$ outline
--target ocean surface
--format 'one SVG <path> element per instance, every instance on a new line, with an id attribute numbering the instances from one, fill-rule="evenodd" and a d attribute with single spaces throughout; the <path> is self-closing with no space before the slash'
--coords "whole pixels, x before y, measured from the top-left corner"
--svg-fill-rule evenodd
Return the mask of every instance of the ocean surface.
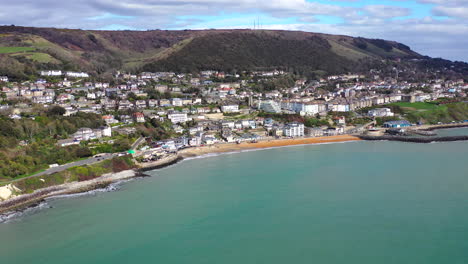
<path id="1" fill-rule="evenodd" d="M 468 264 L 468 142 L 455 142 L 426 144 L 391 142 L 352 142 L 348 143 L 288 147 L 192 159 L 164 169 L 150 172 L 153 177 L 140 179 L 125 183 L 116 192 L 95 192 L 89 195 L 49 200 L 41 206 L 52 208 L 30 210 L 25 214 L 0 225 L 0 263 L 17 264 L 116 263 L 234 263 L 251 263 L 386 264 L 391 263 Z"/>

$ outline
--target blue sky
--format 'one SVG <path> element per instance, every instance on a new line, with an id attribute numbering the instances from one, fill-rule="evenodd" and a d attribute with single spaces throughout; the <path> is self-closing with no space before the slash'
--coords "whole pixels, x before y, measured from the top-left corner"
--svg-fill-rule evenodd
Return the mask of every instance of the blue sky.
<path id="1" fill-rule="evenodd" d="M 91 0 L 69 1 L 45 0 L 0 0 L 0 24 L 11 24 L 29 26 L 110 30 L 132 29 L 136 30 L 159 29 L 199 29 L 222 28 L 253 28 L 255 20 L 259 20 L 262 29 L 273 29 L 297 30 L 395 40 L 411 46 L 415 50 L 425 55 L 450 59 L 468 61 L 468 0 L 290 0 L 140 0 Z"/>

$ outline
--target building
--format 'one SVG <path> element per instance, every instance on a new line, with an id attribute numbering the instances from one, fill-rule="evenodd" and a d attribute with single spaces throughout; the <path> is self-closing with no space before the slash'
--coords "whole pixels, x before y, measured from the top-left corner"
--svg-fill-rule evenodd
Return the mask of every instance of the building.
<path id="1" fill-rule="evenodd" d="M 239 112 L 239 105 L 233 104 L 231 105 L 223 105 L 221 108 L 222 112 L 225 113 L 232 113 Z"/>
<path id="2" fill-rule="evenodd" d="M 172 98 L 171 100 L 171 104 L 174 106 L 180 107 L 183 106 L 183 100 L 180 98 Z"/>
<path id="3" fill-rule="evenodd" d="M 47 71 L 41 71 L 40 74 L 42 76 L 60 76 L 62 75 L 62 71 L 60 70 L 51 70 Z"/>
<path id="4" fill-rule="evenodd" d="M 8 82 L 9 80 L 7 76 L 0 76 L 0 82 Z"/>
<path id="5" fill-rule="evenodd" d="M 281 113 L 281 107 L 279 103 L 275 101 L 271 100 L 267 100 L 269 101 L 261 101 L 260 100 L 258 109 L 271 113 Z"/>
<path id="6" fill-rule="evenodd" d="M 135 122 L 139 123 L 143 123 L 145 122 L 145 118 L 143 113 L 139 112 L 134 113 L 133 115 Z"/>
<path id="7" fill-rule="evenodd" d="M 376 108 L 378 109 L 373 109 L 369 110 L 368 115 L 372 117 L 393 117 L 394 115 L 390 108 Z"/>
<path id="8" fill-rule="evenodd" d="M 168 119 L 172 121 L 171 122 L 175 124 L 176 123 L 184 123 L 188 120 L 187 115 L 187 113 L 174 112 L 169 114 L 168 115 Z"/>
<path id="9" fill-rule="evenodd" d="M 286 125 L 283 129 L 283 135 L 287 137 L 300 137 L 304 136 L 304 124 L 295 122 L 294 122 Z"/>
<path id="10" fill-rule="evenodd" d="M 407 121 L 405 120 L 399 120 L 397 121 L 389 121 L 384 123 L 383 126 L 383 127 L 388 128 L 397 128 L 408 127 L 412 125 Z"/>
<path id="11" fill-rule="evenodd" d="M 103 115 L 102 118 L 106 123 L 108 125 L 115 124 L 119 122 L 119 121 L 115 119 L 113 115 Z"/>
<path id="12" fill-rule="evenodd" d="M 89 74 L 84 72 L 73 72 L 69 71 L 64 74 L 68 77 L 79 78 L 88 78 L 89 76 Z"/>
<path id="13" fill-rule="evenodd" d="M 102 136 L 103 137 L 111 137 L 112 135 L 112 128 L 109 126 L 105 126 L 100 128 Z"/>

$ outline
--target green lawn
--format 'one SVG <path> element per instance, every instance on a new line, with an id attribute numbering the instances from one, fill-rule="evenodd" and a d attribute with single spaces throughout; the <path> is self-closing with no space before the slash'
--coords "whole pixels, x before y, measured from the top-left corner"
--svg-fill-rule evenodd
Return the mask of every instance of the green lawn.
<path id="1" fill-rule="evenodd" d="M 0 54 L 16 53 L 21 52 L 34 51 L 35 49 L 36 48 L 28 47 L 0 47 Z"/>
<path id="2" fill-rule="evenodd" d="M 26 57 L 32 60 L 42 63 L 47 63 L 52 62 L 57 63 L 59 62 L 48 54 L 44 53 L 31 53 L 27 55 L 26 56 Z"/>
<path id="3" fill-rule="evenodd" d="M 417 102 L 413 103 L 405 102 L 396 102 L 398 103 L 393 103 L 390 105 L 395 105 L 403 108 L 407 108 L 409 110 L 434 110 L 444 106 L 440 106 L 435 103 L 429 102 Z"/>

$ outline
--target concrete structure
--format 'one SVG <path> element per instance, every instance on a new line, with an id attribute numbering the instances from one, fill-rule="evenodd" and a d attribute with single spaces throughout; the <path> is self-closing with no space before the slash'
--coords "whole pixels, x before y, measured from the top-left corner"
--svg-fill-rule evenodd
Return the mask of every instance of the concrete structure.
<path id="1" fill-rule="evenodd" d="M 222 112 L 225 113 L 232 113 L 239 112 L 239 105 L 233 104 L 231 105 L 223 105 L 221 108 Z"/>
<path id="2" fill-rule="evenodd" d="M 399 120 L 397 121 L 389 121 L 384 123 L 383 126 L 383 127 L 388 128 L 397 128 L 408 127 L 412 125 L 407 121 L 405 120 Z"/>
<path id="3" fill-rule="evenodd" d="M 187 113 L 184 113 L 174 112 L 169 114 L 168 115 L 168 119 L 170 119 L 172 123 L 183 123 L 187 121 L 188 120 L 187 115 Z"/>
<path id="4" fill-rule="evenodd" d="M 294 122 L 286 125 L 283 129 L 283 135 L 289 137 L 299 137 L 304 136 L 304 124 L 295 122 Z"/>
<path id="5" fill-rule="evenodd" d="M 372 117 L 390 117 L 394 116 L 394 114 L 391 110 L 390 108 L 376 108 L 378 109 L 373 109 L 369 110 L 368 115 Z"/>

